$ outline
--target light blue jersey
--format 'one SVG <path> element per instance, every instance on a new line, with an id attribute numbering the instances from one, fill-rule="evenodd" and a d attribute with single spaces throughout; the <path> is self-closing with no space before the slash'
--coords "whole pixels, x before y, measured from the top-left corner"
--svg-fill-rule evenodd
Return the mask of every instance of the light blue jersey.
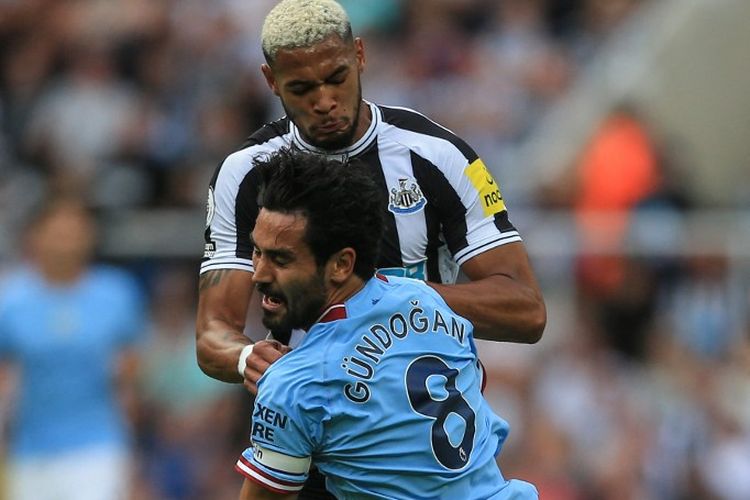
<path id="1" fill-rule="evenodd" d="M 113 387 L 117 354 L 137 341 L 143 330 L 143 298 L 133 279 L 121 271 L 108 268 L 94 268 L 73 285 L 57 287 L 49 284 L 31 269 L 20 271 L 2 282 L 0 293 L 0 360 L 11 362 L 20 368 L 20 387 L 11 432 L 10 453 L 14 459 L 77 450 L 87 446 L 108 446 L 123 447 L 126 443 L 125 425 L 121 418 Z"/>
<path id="2" fill-rule="evenodd" d="M 309 331 L 299 347 L 272 365 L 261 379 L 252 419 L 252 447 L 245 451 L 235 467 L 248 478 L 280 493 L 298 492 L 306 480 L 311 461 L 327 477 L 326 488 L 338 498 L 479 499 L 536 499 L 536 490 L 528 483 L 504 480 L 496 464 L 496 457 L 508 432 L 508 424 L 493 413 L 481 394 L 482 372 L 478 362 L 470 322 L 451 311 L 440 296 L 424 282 L 406 278 L 369 279 L 364 288 L 344 303 L 332 307 Z"/>

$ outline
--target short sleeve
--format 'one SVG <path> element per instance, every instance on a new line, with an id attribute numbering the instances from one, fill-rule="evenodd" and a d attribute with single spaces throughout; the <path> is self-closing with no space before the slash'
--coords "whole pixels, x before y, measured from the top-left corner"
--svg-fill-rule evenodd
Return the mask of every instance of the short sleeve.
<path id="1" fill-rule="evenodd" d="M 449 219 L 443 227 L 447 238 L 451 238 L 451 234 L 458 231 L 465 232 L 465 240 L 463 246 L 454 252 L 454 258 L 458 264 L 462 264 L 473 257 L 498 246 L 513 242 L 521 241 L 520 235 L 509 219 L 506 205 L 498 183 L 480 158 L 477 157 L 464 166 L 456 186 L 457 193 L 466 209 L 465 220 L 461 221 Z"/>
<path id="2" fill-rule="evenodd" d="M 249 150 L 242 150 L 229 156 L 217 170 L 209 186 L 207 201 L 206 226 L 204 236 L 205 242 L 204 253 L 200 271 L 204 272 L 217 269 L 237 269 L 253 272 L 250 237 L 259 209 L 257 205 L 258 187 L 257 172 L 251 169 L 253 156 Z"/>
<path id="3" fill-rule="evenodd" d="M 322 394 L 315 383 L 306 383 L 304 375 L 292 373 L 286 370 L 276 370 L 262 379 L 254 405 L 251 426 L 251 446 L 244 451 L 236 463 L 235 469 L 248 479 L 274 492 L 287 494 L 300 491 L 308 476 L 312 455 L 320 448 L 326 412 L 322 403 Z M 290 387 L 288 381 L 295 379 L 294 387 Z"/>
<path id="4" fill-rule="evenodd" d="M 501 245 L 522 240 L 519 233 L 509 220 L 507 209 L 500 187 L 477 153 L 462 139 L 449 130 L 412 111 L 390 111 L 391 117 L 401 129 L 399 136 L 403 142 L 408 144 L 413 153 L 410 162 L 420 187 L 430 203 L 430 210 L 437 214 L 445 242 L 456 263 L 460 265 L 475 256 Z"/>

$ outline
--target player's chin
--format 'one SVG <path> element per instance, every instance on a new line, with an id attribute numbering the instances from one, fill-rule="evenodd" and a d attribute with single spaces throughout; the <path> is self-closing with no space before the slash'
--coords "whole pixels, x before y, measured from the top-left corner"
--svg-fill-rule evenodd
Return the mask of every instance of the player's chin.
<path id="1" fill-rule="evenodd" d="M 270 330 L 279 330 L 286 329 L 286 315 L 278 310 L 273 311 L 263 310 L 262 322 L 264 326 Z"/>
<path id="2" fill-rule="evenodd" d="M 343 149 L 351 145 L 351 134 L 347 131 L 340 131 L 340 132 L 328 134 L 323 133 L 314 135 L 314 146 L 324 149 L 333 150 Z"/>

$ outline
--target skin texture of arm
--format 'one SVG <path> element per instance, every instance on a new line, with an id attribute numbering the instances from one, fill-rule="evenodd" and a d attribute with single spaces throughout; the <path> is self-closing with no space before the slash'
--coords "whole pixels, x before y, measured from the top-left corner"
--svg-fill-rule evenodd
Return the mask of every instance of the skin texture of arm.
<path id="1" fill-rule="evenodd" d="M 239 500 L 296 500 L 299 496 L 296 494 L 285 495 L 271 492 L 271 491 L 249 480 L 245 479 L 243 486 L 241 490 Z"/>
<path id="2" fill-rule="evenodd" d="M 523 245 L 519 242 L 500 246 L 474 257 L 462 265 L 462 271 L 472 281 L 453 285 L 429 283 L 444 299 L 452 309 L 468 319 L 474 324 L 476 337 L 485 340 L 524 343 L 535 343 L 541 338 L 546 322 L 546 310 L 542 295 Z"/>
<path id="3" fill-rule="evenodd" d="M 196 343 L 198 363 L 203 372 L 216 379 L 228 382 L 241 382 L 242 380 L 237 370 L 237 363 L 241 349 L 252 342 L 243 334 L 249 302 L 253 292 L 252 273 L 240 270 L 221 269 L 201 274 L 199 285 L 199 300 L 196 324 Z"/>

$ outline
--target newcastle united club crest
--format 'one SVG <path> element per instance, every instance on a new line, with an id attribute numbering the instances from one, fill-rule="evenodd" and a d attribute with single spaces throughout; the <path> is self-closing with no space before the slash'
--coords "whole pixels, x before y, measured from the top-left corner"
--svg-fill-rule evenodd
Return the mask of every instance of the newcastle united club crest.
<path id="1" fill-rule="evenodd" d="M 395 214 L 407 214 L 417 212 L 423 208 L 426 203 L 426 200 L 418 185 L 409 179 L 403 178 L 398 179 L 399 185 L 398 189 L 392 187 L 389 202 L 389 210 Z"/>

